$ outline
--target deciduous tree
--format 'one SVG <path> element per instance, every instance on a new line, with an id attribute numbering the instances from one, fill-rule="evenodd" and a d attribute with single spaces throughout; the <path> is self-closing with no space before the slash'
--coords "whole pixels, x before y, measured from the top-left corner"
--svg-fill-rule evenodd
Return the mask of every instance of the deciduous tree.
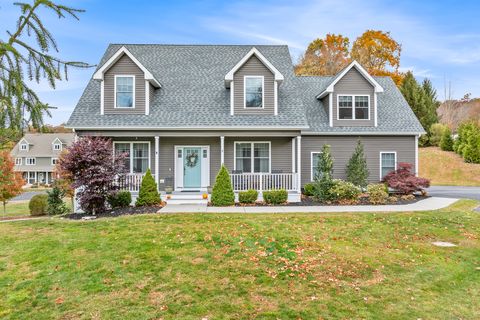
<path id="1" fill-rule="evenodd" d="M 334 75 L 337 73 L 349 63 L 349 39 L 341 35 L 327 34 L 324 39 L 317 38 L 311 42 L 299 62 L 295 67 L 295 72 L 299 75 Z"/>
<path id="2" fill-rule="evenodd" d="M 14 171 L 14 163 L 8 151 L 2 151 L 0 154 L 0 201 L 2 202 L 4 214 L 6 214 L 6 205 L 9 200 L 17 195 L 21 193 L 24 181 L 21 177 L 20 173 Z"/>

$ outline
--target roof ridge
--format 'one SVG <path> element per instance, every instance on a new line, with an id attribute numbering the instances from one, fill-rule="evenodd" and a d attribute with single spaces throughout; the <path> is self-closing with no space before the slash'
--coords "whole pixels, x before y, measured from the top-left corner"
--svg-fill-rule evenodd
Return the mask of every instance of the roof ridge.
<path id="1" fill-rule="evenodd" d="M 277 44 L 279 45 L 271 44 L 184 44 L 162 43 L 109 43 L 110 47 L 112 45 L 125 45 L 146 46 L 226 46 L 224 47 L 232 46 L 236 46 L 253 47 L 257 46 L 264 47 L 288 47 L 288 45 L 286 44 Z"/>

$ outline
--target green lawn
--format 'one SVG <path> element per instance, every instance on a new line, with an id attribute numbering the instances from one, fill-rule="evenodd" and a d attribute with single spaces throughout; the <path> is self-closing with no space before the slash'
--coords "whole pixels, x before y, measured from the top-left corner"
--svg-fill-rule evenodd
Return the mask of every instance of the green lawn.
<path id="1" fill-rule="evenodd" d="M 3 210 L 3 205 L 0 204 L 0 220 L 3 218 L 19 217 L 24 216 L 30 216 L 30 212 L 28 204 L 30 202 L 28 200 L 24 201 L 11 201 L 7 203 L 6 208 L 6 215 Z M 72 207 L 70 198 L 65 198 L 64 200 L 68 208 Z"/>
<path id="2" fill-rule="evenodd" d="M 478 202 L 464 200 L 444 210 L 418 213 L 292 214 L 239 215 L 235 214 L 187 214 L 134 216 L 83 222 L 55 219 L 4 223 L 0 224 L 0 318 L 11 319 L 317 319 L 480 319 L 480 214 L 471 210 Z M 435 240 L 450 241 L 459 245 L 454 248 L 439 248 L 430 244 Z"/>

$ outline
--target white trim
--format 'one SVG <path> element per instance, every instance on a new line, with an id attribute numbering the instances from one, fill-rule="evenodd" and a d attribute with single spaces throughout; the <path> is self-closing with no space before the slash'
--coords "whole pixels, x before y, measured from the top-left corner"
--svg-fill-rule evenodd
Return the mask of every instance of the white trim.
<path id="1" fill-rule="evenodd" d="M 220 136 L 220 151 L 221 161 L 221 165 L 224 165 L 224 144 L 225 138 L 224 136 Z"/>
<path id="2" fill-rule="evenodd" d="M 22 138 L 19 142 L 19 151 L 27 151 L 28 153 L 30 144 L 25 138 Z M 26 145 L 26 149 L 22 149 L 22 145 L 23 146 Z"/>
<path id="3" fill-rule="evenodd" d="M 382 175 L 382 155 L 385 154 L 389 154 L 393 153 L 395 156 L 395 161 L 394 170 L 398 169 L 397 168 L 397 152 L 395 151 L 380 151 L 379 164 L 379 180 L 382 180 L 383 176 Z"/>
<path id="4" fill-rule="evenodd" d="M 234 82 L 232 82 L 230 88 L 230 115 L 234 115 Z"/>
<path id="5" fill-rule="evenodd" d="M 101 100 L 100 102 L 100 106 L 101 110 L 100 111 L 101 115 L 104 115 L 104 95 L 105 97 L 104 92 L 104 80 L 101 80 L 101 90 L 100 94 L 101 94 L 100 100 Z"/>
<path id="6" fill-rule="evenodd" d="M 61 151 L 63 148 L 63 144 L 61 140 L 58 137 L 54 139 L 52 143 L 52 149 L 55 151 Z M 55 149 L 55 146 L 60 146 L 59 149 Z"/>
<path id="7" fill-rule="evenodd" d="M 149 115 L 150 109 L 150 84 L 146 79 L 145 81 L 145 115 Z"/>
<path id="8" fill-rule="evenodd" d="M 296 171 L 295 163 L 295 159 L 296 153 L 295 155 L 296 148 L 296 144 L 295 146 L 296 141 L 296 137 L 294 137 L 291 142 L 292 150 L 292 164 L 291 162 L 292 173 L 295 173 Z"/>
<path id="9" fill-rule="evenodd" d="M 303 131 L 300 133 L 304 136 L 318 136 L 316 135 L 322 136 L 326 135 L 329 136 L 363 136 L 361 135 L 370 136 L 379 136 L 377 135 L 386 136 L 411 136 L 425 134 L 425 132 L 394 132 L 390 131 L 382 132 L 364 132 L 360 131 L 344 132 L 315 132 Z"/>
<path id="10" fill-rule="evenodd" d="M 329 125 L 331 127 L 333 127 L 333 93 L 329 93 Z"/>
<path id="11" fill-rule="evenodd" d="M 271 173 L 272 168 L 271 165 L 272 156 L 271 147 L 271 141 L 234 141 L 234 154 L 233 158 L 234 162 L 234 169 L 232 170 L 236 170 L 236 158 L 237 160 L 236 151 L 236 145 L 240 143 L 245 143 L 245 144 L 249 143 L 251 146 L 250 145 L 251 151 L 251 171 L 249 172 L 244 172 L 247 173 L 255 173 L 254 170 L 254 158 L 255 160 L 254 151 L 254 144 L 257 143 L 268 143 L 269 147 L 269 171 L 267 172 L 261 172 L 264 173 Z"/>
<path id="12" fill-rule="evenodd" d="M 310 156 L 310 172 L 311 170 L 310 181 L 312 182 L 314 181 L 313 166 L 313 155 L 316 154 L 322 154 L 322 151 L 311 151 Z"/>
<path id="13" fill-rule="evenodd" d="M 419 177 L 418 176 L 419 172 L 419 166 L 418 149 L 418 141 L 419 137 L 417 134 L 415 137 L 415 176 Z"/>
<path id="14" fill-rule="evenodd" d="M 210 145 L 174 145 L 174 190 L 179 190 L 183 191 L 194 190 L 206 191 L 208 186 L 210 186 L 210 164 L 211 166 L 210 157 Z M 200 148 L 201 150 L 199 157 L 201 165 L 201 177 L 204 177 L 205 177 L 205 181 L 201 178 L 201 186 L 198 188 L 184 188 L 184 181 L 182 181 L 182 187 L 178 187 L 177 177 L 177 173 L 178 150 L 181 149 L 182 151 L 182 156 L 181 160 L 183 164 L 185 153 L 183 152 L 184 148 Z M 203 156 L 203 151 L 205 148 L 207 151 L 207 163 L 204 167 L 202 164 Z M 184 169 L 182 164 L 182 177 L 184 176 L 183 171 Z"/>
<path id="15" fill-rule="evenodd" d="M 374 112 L 374 126 L 377 127 L 378 125 L 378 112 L 377 108 L 378 110 L 377 98 L 377 94 L 378 93 L 374 92 L 374 106 L 373 104 Z"/>
<path id="16" fill-rule="evenodd" d="M 335 78 L 324 91 L 317 95 L 316 98 L 319 99 L 326 95 L 328 93 L 334 92 L 334 88 L 335 84 L 339 82 L 347 73 L 348 71 L 354 67 L 363 75 L 366 80 L 370 82 L 374 88 L 374 92 L 383 92 L 384 90 L 376 80 L 361 66 L 358 62 L 354 60 Z"/>
<path id="17" fill-rule="evenodd" d="M 133 169 L 133 144 L 138 143 L 138 144 L 143 143 L 143 144 L 148 143 L 148 168 L 146 169 L 151 169 L 151 142 L 149 141 L 114 141 L 113 144 L 114 147 L 113 150 L 115 153 L 115 145 L 123 143 L 124 144 L 130 144 L 130 152 L 129 156 L 130 164 L 130 174 L 134 174 Z M 154 174 L 158 175 L 156 172 Z"/>
<path id="18" fill-rule="evenodd" d="M 274 115 L 278 115 L 278 82 L 274 82 Z M 263 91 L 262 94 L 263 96 Z"/>
<path id="19" fill-rule="evenodd" d="M 116 62 L 121 58 L 124 53 L 143 71 L 145 79 L 152 83 L 156 87 L 160 88 L 161 86 L 159 82 L 154 78 L 153 74 L 148 71 L 133 55 L 129 50 L 123 46 L 102 65 L 93 75 L 93 79 L 98 80 L 104 80 L 104 73 Z"/>
<path id="20" fill-rule="evenodd" d="M 225 84 L 228 88 L 232 82 L 233 83 L 234 74 L 240 67 L 244 65 L 247 60 L 254 55 L 274 74 L 274 81 L 283 81 L 284 79 L 283 75 L 258 51 L 254 46 L 231 70 L 225 75 Z"/>
<path id="21" fill-rule="evenodd" d="M 337 121 L 347 121 L 351 120 L 360 121 L 370 121 L 370 114 L 371 110 L 370 95 L 366 94 L 337 94 L 337 107 L 336 105 L 337 111 Z M 339 97 L 352 97 L 352 118 L 350 119 L 340 119 L 339 116 Z M 368 97 L 368 118 L 366 119 L 356 119 L 355 108 L 356 110 L 355 102 L 355 98 L 359 96 Z"/>
<path id="22" fill-rule="evenodd" d="M 298 192 L 301 192 L 301 180 L 302 172 L 301 167 L 302 169 L 301 156 L 301 136 L 297 136 L 297 173 L 298 181 L 297 186 Z"/>
<path id="23" fill-rule="evenodd" d="M 53 165 L 53 166 L 57 164 L 53 162 L 55 161 L 58 161 L 58 158 L 54 157 L 52 157 L 51 160 L 51 165 Z"/>
<path id="24" fill-rule="evenodd" d="M 19 166 L 17 165 L 22 165 L 23 161 L 24 160 L 20 157 L 16 157 L 18 158 L 15 158 L 15 165 Z M 18 161 L 19 160 L 21 161 Z"/>
<path id="25" fill-rule="evenodd" d="M 159 136 L 155 136 L 154 138 L 155 142 L 154 141 L 155 147 L 155 155 L 154 153 L 155 159 L 155 179 L 157 184 L 157 188 L 159 188 L 159 176 L 160 178 L 159 169 Z"/>
<path id="26" fill-rule="evenodd" d="M 134 109 L 136 108 L 135 93 L 136 89 L 135 87 L 136 81 L 136 77 L 135 75 L 131 75 L 117 74 L 119 75 L 114 75 L 114 109 L 128 109 L 126 110 Z M 117 95 L 117 78 L 133 78 L 132 89 L 133 89 L 132 94 L 132 103 L 133 101 L 132 107 L 117 107 L 116 101 Z"/>
<path id="27" fill-rule="evenodd" d="M 243 95 L 243 103 L 244 109 L 252 110 L 261 109 L 265 109 L 265 95 L 264 90 L 265 86 L 264 85 L 264 76 L 250 75 L 246 75 L 244 76 L 243 87 L 244 90 Z M 253 79 L 257 78 L 261 78 L 262 80 L 262 107 L 247 107 L 246 104 L 246 82 L 249 78 Z"/>
<path id="28" fill-rule="evenodd" d="M 36 158 L 34 157 L 26 157 L 25 160 L 25 165 L 28 166 L 35 166 L 36 164 Z M 33 158 L 33 163 L 29 163 L 28 159 L 29 160 L 32 160 Z"/>

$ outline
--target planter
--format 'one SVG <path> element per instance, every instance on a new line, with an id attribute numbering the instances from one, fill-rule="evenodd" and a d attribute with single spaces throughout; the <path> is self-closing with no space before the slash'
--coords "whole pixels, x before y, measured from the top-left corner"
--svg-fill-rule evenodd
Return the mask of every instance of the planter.
<path id="1" fill-rule="evenodd" d="M 207 188 L 207 192 L 208 194 L 212 194 L 213 190 L 213 187 L 209 186 Z"/>
<path id="2" fill-rule="evenodd" d="M 165 186 L 165 191 L 167 194 L 171 194 L 173 191 L 173 187 L 167 186 L 166 188 Z"/>

